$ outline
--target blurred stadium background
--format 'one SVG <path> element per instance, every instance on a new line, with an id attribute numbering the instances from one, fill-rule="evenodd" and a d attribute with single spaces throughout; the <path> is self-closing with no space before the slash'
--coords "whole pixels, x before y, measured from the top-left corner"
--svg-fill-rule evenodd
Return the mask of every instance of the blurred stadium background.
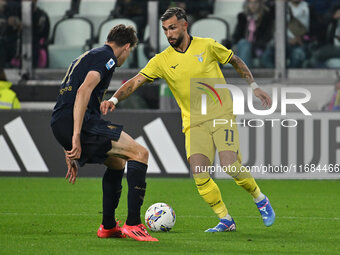
<path id="1" fill-rule="evenodd" d="M 1 8 L 3 15 L 1 24 L 5 25 L 10 16 L 16 17 L 19 25 L 16 31 L 9 34 L 10 29 L 4 30 L 2 43 L 8 51 L 3 54 L 2 70 L 6 79 L 13 84 L 11 88 L 16 94 L 21 104 L 21 109 L 0 111 L 0 174 L 4 176 L 10 175 L 41 176 L 62 176 L 64 172 L 62 151 L 53 139 L 49 126 L 49 119 L 59 88 L 60 83 L 70 62 L 87 49 L 102 45 L 110 28 L 116 24 L 121 23 L 134 26 L 137 30 L 139 41 L 138 46 L 123 67 L 116 70 L 109 88 L 108 97 L 126 80 L 135 75 L 154 54 L 166 48 L 168 44 L 160 26 L 159 17 L 169 6 L 181 6 L 186 8 L 189 16 L 190 32 L 193 36 L 211 37 L 234 49 L 237 54 L 242 54 L 235 39 L 239 20 L 238 15 L 243 12 L 246 2 L 241 0 L 177 1 L 89 0 L 40 0 L 33 1 L 4 1 Z M 288 116 L 280 116 L 280 100 L 275 114 L 269 118 L 287 119 L 292 118 L 299 120 L 298 128 L 289 129 L 277 125 L 271 128 L 269 122 L 262 128 L 240 128 L 243 159 L 245 165 L 264 165 L 335 164 L 340 159 L 340 129 L 336 107 L 328 108 L 335 91 L 335 85 L 339 77 L 340 59 L 335 55 L 312 67 L 308 64 L 314 53 L 328 43 L 323 36 L 330 36 L 332 26 L 337 19 L 332 18 L 340 1 L 306 1 L 309 5 L 310 32 L 303 45 L 305 56 L 299 67 L 291 67 L 292 60 L 287 53 L 289 49 L 287 34 L 287 14 L 290 2 L 280 0 L 279 1 L 261 1 L 270 17 L 267 25 L 270 29 L 266 47 L 272 49 L 274 65 L 270 68 L 255 55 L 251 64 L 256 81 L 271 94 L 273 88 L 300 87 L 311 91 L 311 100 L 304 105 L 313 115 L 305 117 L 296 106 L 288 105 Z M 160 80 L 142 87 L 127 100 L 119 104 L 120 109 L 108 117 L 125 125 L 125 130 L 151 150 L 150 175 L 190 176 L 186 162 L 179 110 L 165 82 Z M 257 178 L 339 178 L 339 174 L 329 174 L 328 172 L 308 173 L 301 168 L 295 174 L 259 174 Z M 238 86 L 246 93 L 247 86 L 230 65 L 221 68 L 228 82 Z M 85 167 L 81 175 L 100 176 L 102 172 L 90 170 L 94 167 Z M 304 95 L 297 93 L 290 93 L 289 98 L 298 98 Z M 337 47 L 337 31 L 331 41 Z M 260 118 L 247 113 L 244 119 Z M 11 55 L 8 49 L 17 49 Z M 258 108 L 259 102 L 255 100 L 254 105 Z M 7 28 L 12 25 L 8 21 Z"/>
<path id="2" fill-rule="evenodd" d="M 80 169 L 77 185 L 67 185 L 61 177 L 65 176 L 66 168 L 62 149 L 55 140 L 50 129 L 50 118 L 60 85 L 70 62 L 86 50 L 102 45 L 110 28 L 120 22 L 137 28 L 139 44 L 124 66 L 116 69 L 108 91 L 108 98 L 126 80 L 134 76 L 154 54 L 163 50 L 168 44 L 160 26 L 159 17 L 169 6 L 180 6 L 186 8 L 189 18 L 191 35 L 213 38 L 242 55 L 236 32 L 246 0 L 165 0 L 153 1 L 131 0 L 0 0 L 0 109 L 0 121 L 0 254 L 94 254 L 120 252 L 127 254 L 221 254 L 227 252 L 231 254 L 286 254 L 339 254 L 339 209 L 340 117 L 339 113 L 340 105 L 340 71 L 340 11 L 340 0 L 262 0 L 269 18 L 264 25 L 269 35 L 260 52 L 252 52 L 251 70 L 258 84 L 271 95 L 275 87 L 279 93 L 285 88 L 303 88 L 311 92 L 311 99 L 303 105 L 312 113 L 307 117 L 294 105 L 287 105 L 287 115 L 281 115 L 280 99 L 276 112 L 266 117 L 251 114 L 245 102 L 246 114 L 238 117 L 239 122 L 257 119 L 252 124 L 264 122 L 263 127 L 239 127 L 241 149 L 244 166 L 273 166 L 272 170 L 253 173 L 257 179 L 279 179 L 275 180 L 259 180 L 260 186 L 270 197 L 277 214 L 277 221 L 270 229 L 263 226 L 257 210 L 247 195 L 230 180 L 217 180 L 227 205 L 237 220 L 238 232 L 228 235 L 206 236 L 202 229 L 216 223 L 216 219 L 197 193 L 186 162 L 180 112 L 165 82 L 161 80 L 143 86 L 127 100 L 119 103 L 117 110 L 106 118 L 124 125 L 124 130 L 150 151 L 148 176 L 161 178 L 149 178 L 147 195 L 142 211 L 155 202 L 166 202 L 173 206 L 178 216 L 175 228 L 169 233 L 154 235 L 162 241 L 152 246 L 127 240 L 100 240 L 95 237 L 95 231 L 99 224 L 101 215 L 101 179 L 84 177 L 101 177 L 106 169 L 101 165 L 88 165 Z M 289 7 L 292 1 L 303 2 L 302 14 L 309 24 L 302 41 L 291 47 L 287 31 L 289 24 Z M 239 86 L 246 96 L 248 87 L 230 65 L 221 67 L 228 83 Z M 11 85 L 22 106 L 4 100 L 2 88 Z M 122 221 L 126 215 L 126 184 L 116 216 Z M 280 121 L 294 118 L 298 124 L 295 128 L 284 127 Z M 305 94 L 290 92 L 287 98 L 303 98 Z M 267 51 L 270 58 L 269 64 L 259 57 Z M 215 178 L 226 179 L 226 173 L 211 173 Z M 254 107 L 260 110 L 260 102 L 254 100 Z M 298 50 L 291 56 L 292 49 Z"/>

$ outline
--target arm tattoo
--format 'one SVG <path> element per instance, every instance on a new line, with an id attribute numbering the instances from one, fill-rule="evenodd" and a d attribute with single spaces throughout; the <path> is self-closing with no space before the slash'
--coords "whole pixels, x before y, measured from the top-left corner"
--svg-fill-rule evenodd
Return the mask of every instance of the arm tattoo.
<path id="1" fill-rule="evenodd" d="M 252 74 L 245 63 L 240 58 L 235 55 L 231 58 L 230 62 L 233 66 L 235 70 L 239 73 L 241 77 L 246 79 L 248 83 L 249 84 L 250 84 L 255 81 L 254 80 Z"/>
<path id="2" fill-rule="evenodd" d="M 126 87 L 128 88 L 121 87 L 120 89 L 116 91 L 115 96 L 116 97 L 120 100 L 119 101 L 123 100 L 130 96 L 131 93 L 133 92 L 131 87 Z"/>
<path id="3" fill-rule="evenodd" d="M 130 81 L 129 81 L 117 90 L 114 94 L 114 96 L 118 98 L 119 100 L 120 101 L 125 99 L 131 95 L 142 83 L 141 80 L 137 80 L 135 83 Z"/>

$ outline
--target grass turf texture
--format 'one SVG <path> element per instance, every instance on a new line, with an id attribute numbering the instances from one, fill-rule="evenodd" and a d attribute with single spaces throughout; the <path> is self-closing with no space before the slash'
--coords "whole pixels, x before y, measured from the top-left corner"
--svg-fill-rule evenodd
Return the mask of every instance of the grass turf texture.
<path id="1" fill-rule="evenodd" d="M 230 180 L 217 180 L 225 202 L 236 223 L 237 232 L 229 233 L 203 233 L 204 230 L 217 224 L 218 220 L 198 194 L 193 181 L 189 179 L 169 179 L 149 178 L 146 197 L 142 210 L 142 219 L 146 208 L 156 202 L 166 202 L 174 208 L 177 218 L 174 229 L 167 233 L 151 233 L 161 241 L 157 243 L 148 243 L 138 242 L 131 239 L 100 239 L 96 237 L 96 232 L 101 222 L 101 178 L 79 178 L 75 185 L 68 184 L 63 178 L 0 178 L 0 254 L 106 254 L 265 254 L 340 254 L 339 244 L 340 240 L 340 204 L 339 199 L 340 181 L 281 181 L 275 180 L 258 181 L 263 192 L 269 196 L 277 215 L 276 223 L 270 228 L 264 226 L 257 209 L 250 196 Z M 127 186 L 124 179 L 122 198 L 116 213 L 119 220 L 124 221 L 126 217 L 126 200 Z"/>

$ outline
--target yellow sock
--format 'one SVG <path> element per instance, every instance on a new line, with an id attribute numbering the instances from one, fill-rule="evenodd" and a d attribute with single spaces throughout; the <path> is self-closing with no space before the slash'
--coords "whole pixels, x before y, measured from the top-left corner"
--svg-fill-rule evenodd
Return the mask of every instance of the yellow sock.
<path id="1" fill-rule="evenodd" d="M 194 179 L 199 193 L 206 203 L 210 204 L 209 205 L 218 217 L 221 218 L 225 217 L 228 213 L 228 211 L 222 199 L 220 191 L 216 183 L 210 177 L 209 173 L 200 173 L 198 174 L 194 174 Z"/>
<path id="2" fill-rule="evenodd" d="M 261 192 L 261 191 L 255 180 L 252 176 L 250 172 L 246 170 L 246 168 L 242 166 L 239 162 L 240 161 L 236 161 L 230 166 L 226 172 L 232 177 L 233 177 L 236 184 L 240 186 L 246 190 L 247 192 L 251 194 L 253 198 L 256 198 L 260 196 Z"/>
<path id="3" fill-rule="evenodd" d="M 253 198 L 256 198 L 260 196 L 261 195 L 261 191 L 254 178 L 247 178 L 245 179 L 234 179 L 237 185 L 241 186 L 244 189 L 249 193 L 250 193 Z"/>

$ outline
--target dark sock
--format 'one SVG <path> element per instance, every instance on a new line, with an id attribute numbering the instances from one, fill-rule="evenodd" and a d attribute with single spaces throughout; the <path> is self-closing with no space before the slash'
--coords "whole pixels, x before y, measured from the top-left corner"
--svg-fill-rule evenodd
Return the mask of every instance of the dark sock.
<path id="1" fill-rule="evenodd" d="M 147 165 L 143 163 L 136 161 L 128 161 L 127 168 L 128 195 L 128 215 L 126 223 L 128 225 L 137 225 L 141 223 L 140 214 L 140 209 L 143 203 L 146 188 L 145 177 L 146 177 Z"/>
<path id="2" fill-rule="evenodd" d="M 121 184 L 124 172 L 124 169 L 118 170 L 111 169 L 107 168 L 102 180 L 103 202 L 103 214 L 102 223 L 105 229 L 110 229 L 116 226 L 115 215 L 115 209 L 117 208 L 121 194 L 122 188 Z"/>

